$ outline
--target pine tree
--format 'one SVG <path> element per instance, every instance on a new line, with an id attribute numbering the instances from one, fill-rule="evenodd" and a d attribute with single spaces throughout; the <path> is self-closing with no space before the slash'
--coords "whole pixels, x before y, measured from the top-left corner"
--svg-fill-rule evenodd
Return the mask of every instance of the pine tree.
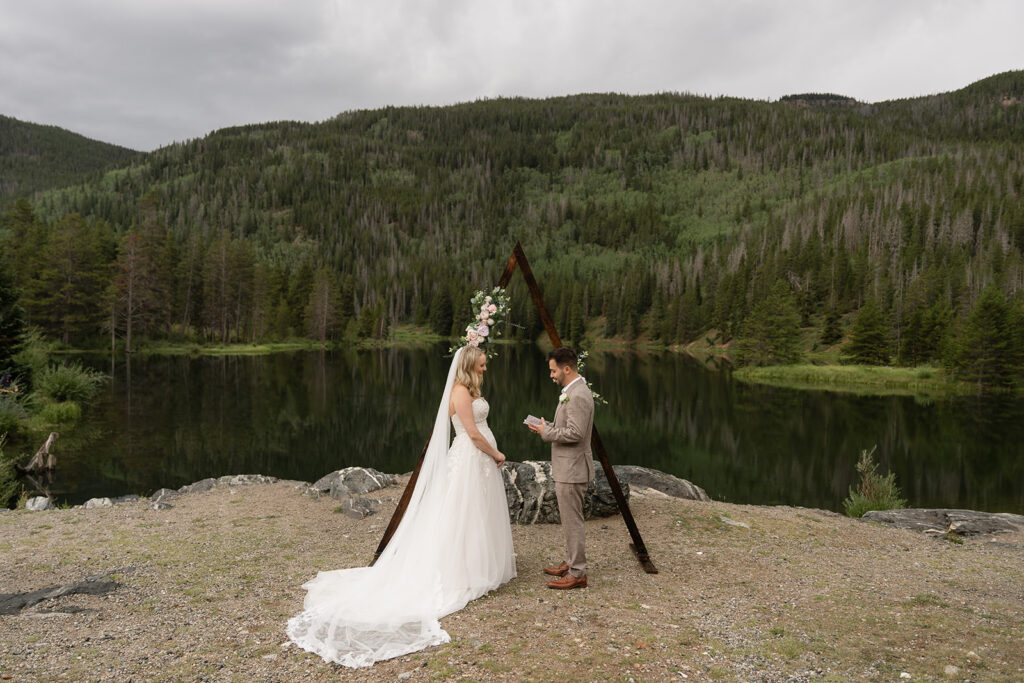
<path id="1" fill-rule="evenodd" d="M 841 352 L 841 358 L 847 363 L 870 365 L 885 365 L 890 362 L 892 343 L 889 325 L 874 299 L 869 298 L 861 308 L 854 321 L 850 335 L 850 340 Z"/>
<path id="2" fill-rule="evenodd" d="M 349 323 L 354 318 L 355 305 L 354 301 L 355 291 L 355 282 L 352 275 L 347 275 L 343 278 L 340 290 L 338 311 L 339 317 L 339 331 L 343 336 Z"/>
<path id="3" fill-rule="evenodd" d="M 310 298 L 305 310 L 305 318 L 306 330 L 309 335 L 319 340 L 322 346 L 326 345 L 328 337 L 334 338 L 338 331 L 340 318 L 339 311 L 339 294 L 333 271 L 321 266 L 316 272 Z"/>
<path id="4" fill-rule="evenodd" d="M 45 246 L 41 271 L 26 283 L 25 300 L 32 316 L 31 320 L 57 336 L 66 344 L 97 334 L 108 312 L 104 292 L 110 277 L 109 262 L 100 225 L 92 229 L 79 214 L 69 214 L 58 222 Z"/>
<path id="5" fill-rule="evenodd" d="M 573 284 L 572 293 L 569 304 L 569 308 L 568 337 L 574 346 L 578 347 L 582 341 L 584 329 L 584 324 L 582 306 L 579 284 Z"/>
<path id="6" fill-rule="evenodd" d="M 820 341 L 823 346 L 829 347 L 841 341 L 843 337 L 843 333 L 841 325 L 841 317 L 837 307 L 831 306 L 828 311 L 825 318 L 824 325 L 820 338 Z"/>
<path id="7" fill-rule="evenodd" d="M 958 345 L 957 366 L 963 378 L 985 387 L 1011 386 L 1017 381 L 1020 368 L 1017 356 L 1019 352 L 1012 344 L 1017 334 L 1010 324 L 1010 313 L 1008 305 L 1002 293 L 993 286 L 984 291 L 968 317 Z"/>
<path id="8" fill-rule="evenodd" d="M 12 358 L 17 352 L 22 342 L 25 326 L 23 312 L 19 303 L 19 293 L 14 287 L 10 277 L 4 270 L 0 268 L 0 372 L 11 370 L 15 375 L 17 369 L 12 367 Z"/>
<path id="9" fill-rule="evenodd" d="M 430 329 L 435 333 L 444 336 L 448 336 L 451 330 L 453 323 L 453 315 L 452 304 L 450 296 L 445 288 L 439 286 L 435 291 L 430 303 L 429 310 Z"/>
<path id="10" fill-rule="evenodd" d="M 735 345 L 736 360 L 739 364 L 760 366 L 798 363 L 802 356 L 800 348 L 800 315 L 789 285 L 786 281 L 780 279 L 772 287 L 767 297 L 755 305 L 751 313 L 743 323 L 742 332 Z"/>

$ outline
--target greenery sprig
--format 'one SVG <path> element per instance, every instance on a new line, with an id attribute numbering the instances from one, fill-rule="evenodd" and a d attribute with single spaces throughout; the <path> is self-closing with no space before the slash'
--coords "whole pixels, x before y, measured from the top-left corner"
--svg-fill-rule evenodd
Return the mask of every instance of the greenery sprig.
<path id="1" fill-rule="evenodd" d="M 587 385 L 591 392 L 595 405 L 608 405 L 607 400 L 603 398 L 600 393 L 596 392 L 593 388 L 592 382 L 586 381 Z M 585 351 L 578 351 L 577 356 L 577 372 L 582 375 L 586 360 L 589 356 L 589 352 Z"/>

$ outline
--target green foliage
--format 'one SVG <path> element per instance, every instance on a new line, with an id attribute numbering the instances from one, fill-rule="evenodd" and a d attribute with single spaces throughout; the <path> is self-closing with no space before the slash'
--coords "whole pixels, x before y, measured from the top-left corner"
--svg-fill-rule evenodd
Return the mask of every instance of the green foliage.
<path id="1" fill-rule="evenodd" d="M 328 338 L 333 340 L 338 338 L 344 329 L 347 320 L 341 310 L 340 293 L 334 273 L 326 268 L 320 268 L 316 273 L 308 302 L 305 308 L 304 320 L 307 333 L 312 337 L 319 339 L 321 343 L 325 344 Z"/>
<path id="2" fill-rule="evenodd" d="M 1011 387 L 1019 381 L 1024 360 L 1021 356 L 1024 351 L 1021 346 L 1024 335 L 1024 323 L 1019 305 L 1012 307 L 998 289 L 991 287 L 984 291 L 976 306 L 967 318 L 960 340 L 956 358 L 956 366 L 962 377 L 983 387 Z"/>
<path id="3" fill-rule="evenodd" d="M 841 323 L 841 317 L 837 308 L 832 305 L 826 314 L 822 331 L 820 337 L 820 341 L 822 345 L 827 347 L 835 344 L 842 340 L 843 334 Z"/>
<path id="4" fill-rule="evenodd" d="M 90 224 L 78 214 L 68 214 L 59 221 L 49 233 L 43 250 L 39 274 L 26 283 L 23 303 L 32 320 L 66 344 L 82 340 L 99 329 L 100 321 L 105 318 L 107 308 L 104 294 L 109 284 L 109 264 L 113 258 L 111 227 L 99 221 Z"/>
<path id="5" fill-rule="evenodd" d="M 38 328 L 30 328 L 22 335 L 22 344 L 13 358 L 14 363 L 25 370 L 28 374 L 30 379 L 45 369 L 49 363 L 49 359 L 54 347 L 53 342 L 47 340 Z"/>
<path id="6" fill-rule="evenodd" d="M 906 507 L 906 500 L 900 498 L 901 492 L 895 482 L 895 474 L 891 472 L 884 476 L 877 473 L 877 467 L 873 457 L 876 447 L 869 450 L 862 450 L 856 468 L 860 478 L 857 488 L 850 487 L 848 498 L 843 501 L 845 513 L 851 517 L 860 517 L 870 510 L 880 510 L 901 509 Z"/>
<path id="7" fill-rule="evenodd" d="M 13 434 L 19 431 L 20 425 L 28 418 L 28 414 L 24 406 L 22 395 L 6 395 L 0 394 L 0 436 L 9 434 Z"/>
<path id="8" fill-rule="evenodd" d="M 911 312 L 903 337 L 900 353 L 900 363 L 908 365 L 916 365 L 933 361 L 943 357 L 943 343 L 949 330 L 952 316 L 952 310 L 948 303 L 939 301 L 927 309 L 919 308 Z"/>
<path id="9" fill-rule="evenodd" d="M 74 423 L 80 419 L 82 413 L 82 409 L 80 404 L 72 400 L 68 400 L 56 402 L 44 400 L 41 404 L 38 414 L 39 420 L 46 425 L 58 425 Z"/>
<path id="10" fill-rule="evenodd" d="M 59 403 L 69 401 L 85 403 L 92 399 L 106 380 L 106 376 L 102 373 L 86 368 L 77 362 L 69 364 L 52 364 L 36 376 L 36 391 L 43 397 Z"/>
<path id="11" fill-rule="evenodd" d="M 851 330 L 850 341 L 842 350 L 842 357 L 845 362 L 856 364 L 873 365 L 888 365 L 891 353 L 891 328 L 877 304 L 873 299 L 868 299 L 857 314 Z"/>
<path id="12" fill-rule="evenodd" d="M 785 280 L 779 280 L 772 287 L 767 297 L 756 305 L 744 323 L 742 335 L 736 342 L 735 353 L 738 364 L 760 366 L 798 363 L 802 356 L 800 348 L 800 316 L 789 285 Z"/>
<path id="13" fill-rule="evenodd" d="M 24 313 L 19 302 L 19 293 L 14 286 L 11 274 L 0 265 L 0 372 L 10 370 L 17 375 L 18 367 L 12 367 L 13 357 L 23 342 L 23 337 L 25 330 Z"/>
<path id="14" fill-rule="evenodd" d="M 430 302 L 429 311 L 430 330 L 437 334 L 447 336 L 451 333 L 454 322 L 454 316 L 452 302 L 448 293 L 439 288 L 434 294 Z"/>
<path id="15" fill-rule="evenodd" d="M 439 334 L 452 334 L 449 307 L 500 274 L 516 239 L 523 243 L 560 334 L 573 341 L 586 333 L 669 344 L 690 342 L 712 327 L 729 339 L 741 332 L 779 278 L 792 284 L 803 326 L 819 323 L 826 344 L 837 337 L 836 318 L 874 297 L 885 314 L 869 339 L 855 338 L 851 358 L 874 363 L 957 362 L 957 338 L 965 328 L 951 321 L 977 306 L 979 282 L 994 282 L 1007 297 L 1024 271 L 1024 104 L 1024 71 L 997 75 L 953 93 L 867 105 L 840 96 L 809 94 L 768 102 L 667 94 L 637 97 L 603 94 L 532 100 L 496 99 L 445 107 L 410 107 L 352 112 L 315 124 L 284 122 L 223 129 L 202 139 L 167 146 L 76 186 L 55 183 L 32 203 L 14 203 L 0 226 L 0 260 L 13 275 L 27 323 L 78 346 L 129 333 L 146 337 L 258 342 L 300 335 L 337 339 L 346 328 L 375 337 L 394 324 L 428 325 Z M 311 298 L 321 271 L 329 271 L 339 292 L 336 330 L 308 323 Z M 543 330 L 528 294 L 513 283 L 511 316 L 529 339 Z M 127 273 L 137 274 L 140 290 L 128 300 Z M 140 259 L 129 254 L 133 239 Z"/>
<path id="16" fill-rule="evenodd" d="M 0 179 L 0 204 L 14 197 L 28 196 L 37 191 L 80 183 L 84 181 L 98 179 L 102 171 L 127 164 L 139 157 L 139 153 L 125 148 L 93 140 L 57 127 L 24 122 L 0 114 Z"/>
<path id="17" fill-rule="evenodd" d="M 3 446 L 6 439 L 6 433 L 0 433 L 0 507 L 9 508 L 18 497 L 21 488 L 16 479 L 17 474 L 12 460 L 7 457 L 3 450 Z"/>

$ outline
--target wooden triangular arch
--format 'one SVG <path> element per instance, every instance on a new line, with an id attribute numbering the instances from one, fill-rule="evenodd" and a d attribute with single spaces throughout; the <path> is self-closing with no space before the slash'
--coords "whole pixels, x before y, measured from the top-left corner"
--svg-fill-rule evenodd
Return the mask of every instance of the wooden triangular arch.
<path id="1" fill-rule="evenodd" d="M 637 558 L 646 573 L 659 573 L 650 558 L 615 473 L 604 448 L 595 425 L 592 431 L 591 440 L 592 450 L 600 462 L 632 540 L 629 546 Z M 499 287 L 506 288 L 518 265 L 526 282 L 550 340 L 555 348 L 563 346 L 520 243 L 517 241 L 503 273 L 498 283 Z M 429 437 L 416 466 L 381 540 L 370 564 L 374 564 L 386 547 L 404 515 L 416 483 L 429 442 Z"/>

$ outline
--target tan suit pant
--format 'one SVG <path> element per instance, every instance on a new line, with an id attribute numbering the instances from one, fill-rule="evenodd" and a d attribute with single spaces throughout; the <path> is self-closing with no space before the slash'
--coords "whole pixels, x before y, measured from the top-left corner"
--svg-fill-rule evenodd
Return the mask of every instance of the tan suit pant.
<path id="1" fill-rule="evenodd" d="M 584 495 L 588 487 L 588 483 L 571 483 L 555 482 L 555 489 L 560 518 L 566 541 L 566 556 L 565 561 L 570 565 L 570 574 L 578 578 L 586 575 L 585 540 L 585 529 L 583 509 Z"/>

